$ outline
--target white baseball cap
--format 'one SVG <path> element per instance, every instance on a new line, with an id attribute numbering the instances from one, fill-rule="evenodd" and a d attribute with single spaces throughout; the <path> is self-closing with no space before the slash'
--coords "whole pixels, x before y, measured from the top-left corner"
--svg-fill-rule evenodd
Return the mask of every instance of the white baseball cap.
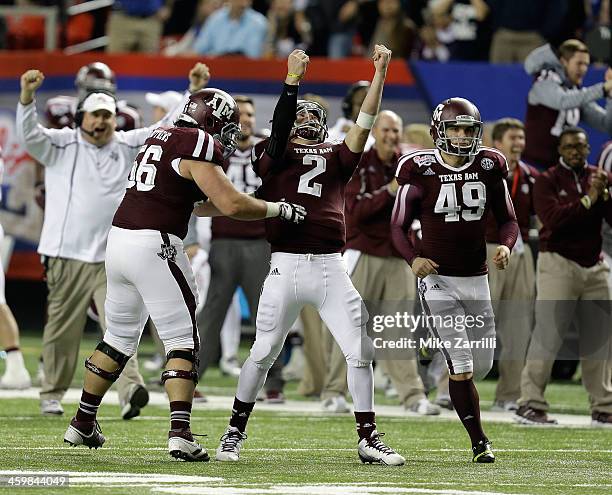
<path id="1" fill-rule="evenodd" d="M 115 99 L 111 96 L 105 93 L 93 93 L 87 96 L 82 105 L 82 110 L 86 112 L 94 112 L 100 110 L 107 110 L 112 114 L 116 114 L 116 104 Z"/>
<path id="2" fill-rule="evenodd" d="M 179 103 L 182 100 L 183 96 L 181 93 L 174 91 L 168 91 L 161 93 L 155 93 L 147 92 L 145 98 L 148 103 L 153 106 L 159 106 L 167 112 L 175 108 Z"/>

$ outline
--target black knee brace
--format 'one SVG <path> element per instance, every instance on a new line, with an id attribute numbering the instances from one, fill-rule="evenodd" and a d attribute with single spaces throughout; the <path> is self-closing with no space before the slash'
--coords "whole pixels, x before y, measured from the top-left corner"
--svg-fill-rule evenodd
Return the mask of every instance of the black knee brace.
<path id="1" fill-rule="evenodd" d="M 187 360 L 192 363 L 192 371 L 180 370 L 165 370 L 161 375 L 161 381 L 163 385 L 168 379 L 181 379 L 192 380 L 196 385 L 198 382 L 198 374 L 196 370 L 196 359 L 194 350 L 172 350 L 167 355 L 167 361 L 175 358 Z"/>
<path id="2" fill-rule="evenodd" d="M 113 382 L 116 381 L 125 367 L 130 357 L 113 348 L 103 341 L 101 341 L 95 349 L 108 356 L 113 360 L 118 363 L 118 368 L 114 371 L 110 372 L 100 368 L 91 362 L 89 357 L 85 361 L 85 365 L 86 369 L 106 380 Z"/>

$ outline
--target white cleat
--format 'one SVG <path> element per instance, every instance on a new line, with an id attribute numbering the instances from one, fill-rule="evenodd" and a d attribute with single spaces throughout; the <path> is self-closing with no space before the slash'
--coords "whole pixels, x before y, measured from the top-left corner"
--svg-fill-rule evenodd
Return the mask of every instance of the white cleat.
<path id="1" fill-rule="evenodd" d="M 441 411 L 440 406 L 432 403 L 426 398 L 423 398 L 406 408 L 407 411 L 421 415 L 427 416 L 428 415 L 439 415 Z"/>
<path id="2" fill-rule="evenodd" d="M 242 433 L 235 427 L 229 426 L 220 439 L 220 444 L 216 451 L 215 459 L 218 461 L 227 462 L 225 461 L 234 462 L 239 461 L 241 448 L 244 441 L 247 437 L 246 433 Z"/>
<path id="3" fill-rule="evenodd" d="M 170 455 L 175 458 L 189 462 L 197 462 L 199 461 L 204 462 L 209 461 L 210 458 L 205 448 L 204 448 L 196 441 L 191 441 L 179 436 L 168 438 L 168 450 Z"/>
<path id="4" fill-rule="evenodd" d="M 234 377 L 240 377 L 241 368 L 238 360 L 235 356 L 230 358 L 221 358 L 219 362 L 219 369 L 223 375 L 228 375 Z"/>
<path id="5" fill-rule="evenodd" d="M 349 413 L 350 409 L 347 403 L 345 398 L 342 396 L 335 396 L 323 400 L 321 404 L 322 410 L 327 412 L 334 413 Z"/>
<path id="6" fill-rule="evenodd" d="M 106 440 L 97 421 L 93 425 L 90 433 L 86 433 L 78 427 L 89 426 L 91 424 L 77 422 L 75 417 L 73 418 L 64 436 L 64 442 L 69 444 L 70 446 L 75 447 L 81 445 L 89 447 L 89 449 L 102 447 Z"/>
<path id="7" fill-rule="evenodd" d="M 31 387 L 31 379 L 29 374 L 26 368 L 22 368 L 15 371 L 7 372 L 0 378 L 0 389 L 5 389 L 22 390 L 27 389 Z"/>
<path id="8" fill-rule="evenodd" d="M 379 438 L 385 434 L 383 433 L 379 433 L 374 429 L 369 439 L 361 439 L 358 444 L 358 453 L 359 457 L 363 463 L 378 463 L 393 466 L 400 466 L 405 464 L 405 458 L 398 454 L 393 450 L 382 442 Z"/>

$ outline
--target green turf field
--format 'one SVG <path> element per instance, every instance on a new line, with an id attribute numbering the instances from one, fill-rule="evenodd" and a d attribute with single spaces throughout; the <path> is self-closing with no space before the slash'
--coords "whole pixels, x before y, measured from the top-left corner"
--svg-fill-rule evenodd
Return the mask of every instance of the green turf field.
<path id="1" fill-rule="evenodd" d="M 108 443 L 100 450 L 65 447 L 61 439 L 76 404 L 65 404 L 66 414 L 62 419 L 39 416 L 37 399 L 1 399 L 0 404 L 0 472 L 9 470 L 93 473 L 79 476 L 72 473 L 70 489 L 0 487 L 0 493 L 89 494 L 125 493 L 134 494 L 162 493 L 219 494 L 332 494 L 433 493 L 458 495 L 472 493 L 553 494 L 612 494 L 612 430 L 584 428 L 537 428 L 499 423 L 484 424 L 494 444 L 498 460 L 494 465 L 472 465 L 467 436 L 458 420 L 378 417 L 379 429 L 387 433 L 385 441 L 408 459 L 403 468 L 362 465 L 357 456 L 354 423 L 351 415 L 296 414 L 254 411 L 240 463 L 186 463 L 173 460 L 165 451 L 168 422 L 167 407 L 149 406 L 143 411 L 144 416 L 128 422 L 119 420 L 119 406 L 103 405 L 100 410 L 100 422 Z M 201 441 L 212 453 L 227 423 L 229 411 L 212 410 L 197 405 L 192 418 L 192 431 L 209 435 Z M 587 396 L 578 384 L 552 384 L 549 395 L 558 412 L 587 413 Z M 212 369 L 202 389 L 207 394 L 233 395 L 235 380 L 221 376 Z M 35 371 L 38 342 L 29 336 L 23 341 L 29 368 Z M 494 382 L 479 383 L 484 408 L 490 404 Z M 95 339 L 88 338 L 83 346 L 83 356 L 93 350 Z M 296 399 L 295 385 L 290 385 L 288 395 Z M 174 476 L 165 482 L 161 475 Z M 377 396 L 379 402 L 393 403 Z"/>

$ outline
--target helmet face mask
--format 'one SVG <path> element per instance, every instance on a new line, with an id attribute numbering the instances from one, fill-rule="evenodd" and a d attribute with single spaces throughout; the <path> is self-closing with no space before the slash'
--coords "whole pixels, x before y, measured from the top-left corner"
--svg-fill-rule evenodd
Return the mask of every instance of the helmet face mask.
<path id="1" fill-rule="evenodd" d="M 477 153 L 480 146 L 483 130 L 483 123 L 480 118 L 480 113 L 475 105 L 463 98 L 451 98 L 438 105 L 433 113 L 430 132 L 435 144 L 436 148 L 445 153 L 457 156 L 468 157 Z M 463 127 L 465 131 L 463 136 L 452 135 L 455 133 L 448 131 Z"/>
<path id="2" fill-rule="evenodd" d="M 208 88 L 192 94 L 186 103 L 184 108 L 175 123 L 176 126 L 198 128 L 212 135 L 224 148 L 224 158 L 229 157 L 234 151 L 236 147 L 236 142 L 240 134 L 239 109 L 234 99 L 224 91 L 212 88 Z"/>
<path id="3" fill-rule="evenodd" d="M 293 138 L 297 137 L 302 139 L 319 143 L 323 143 L 328 134 L 327 121 L 327 114 L 324 108 L 319 104 L 313 101 L 300 100 L 297 104 L 296 114 L 296 118 L 289 137 Z"/>

